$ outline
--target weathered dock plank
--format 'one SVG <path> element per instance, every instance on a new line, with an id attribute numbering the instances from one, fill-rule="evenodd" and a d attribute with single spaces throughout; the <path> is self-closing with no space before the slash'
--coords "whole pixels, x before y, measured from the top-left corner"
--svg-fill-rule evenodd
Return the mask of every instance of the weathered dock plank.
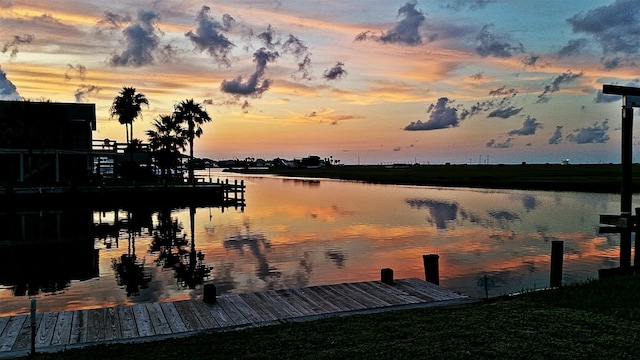
<path id="1" fill-rule="evenodd" d="M 88 324 L 88 310 L 78 310 L 74 312 L 72 322 L 72 327 L 71 327 L 69 343 L 71 344 L 75 344 L 87 342 Z"/>
<path id="2" fill-rule="evenodd" d="M 384 299 L 380 297 L 380 293 L 373 293 L 365 291 L 351 283 L 345 283 L 340 285 L 346 292 L 348 291 L 354 298 L 361 299 L 365 302 L 371 303 L 373 307 L 386 307 L 394 305 L 392 302 L 389 302 Z"/>
<path id="3" fill-rule="evenodd" d="M 105 323 L 104 340 L 116 340 L 122 338 L 122 332 L 119 317 L 118 310 L 114 307 L 110 307 L 105 309 L 104 316 Z"/>
<path id="4" fill-rule="evenodd" d="M 155 333 L 155 334 L 162 335 L 171 334 L 172 330 L 166 318 L 160 303 L 148 303 L 144 305 L 146 305 L 150 320 Z"/>
<path id="5" fill-rule="evenodd" d="M 265 307 L 260 299 L 258 299 L 254 293 L 248 293 L 246 294 L 240 294 L 240 296 L 245 302 L 249 306 L 257 313 L 259 314 L 264 321 L 269 322 L 273 322 L 278 320 L 278 316 L 271 312 Z"/>
<path id="6" fill-rule="evenodd" d="M 30 340 L 31 328 L 28 314 L 8 317 L 0 337 L 0 351 L 8 351 L 14 349 L 17 343 L 18 348 L 23 349 L 30 345 Z M 28 331 L 29 332 L 24 331 L 26 322 Z M 30 336 L 27 337 L 22 334 L 26 333 Z"/>
<path id="7" fill-rule="evenodd" d="M 104 322 L 104 315 L 105 309 L 89 309 L 87 312 L 87 336 L 86 341 L 91 342 L 97 341 L 104 340 L 104 331 L 105 327 Z"/>
<path id="8" fill-rule="evenodd" d="M 228 300 L 238 311 L 241 314 L 251 323 L 259 323 L 269 320 L 262 317 L 261 315 L 245 302 L 243 298 L 238 294 L 234 294 L 224 298 Z"/>
<path id="9" fill-rule="evenodd" d="M 172 332 L 175 333 L 186 332 L 188 330 L 182 319 L 179 314 L 173 302 L 164 302 L 159 304 L 162 309 L 165 316 L 167 322 Z"/>
<path id="10" fill-rule="evenodd" d="M 363 308 L 362 304 L 359 303 L 347 297 L 343 297 L 338 293 L 334 290 L 331 289 L 324 286 L 315 286 L 307 289 L 313 291 L 319 296 L 323 298 L 327 301 L 339 308 L 343 311 L 348 311 L 359 310 Z"/>
<path id="11" fill-rule="evenodd" d="M 217 323 L 222 327 L 230 327 L 235 325 L 227 313 L 223 310 L 221 306 L 216 302 L 215 304 L 207 304 L 206 308 L 210 312 Z"/>
<path id="12" fill-rule="evenodd" d="M 192 308 L 189 306 L 188 301 L 190 300 L 184 300 L 175 302 L 173 302 L 186 328 L 190 331 L 201 330 L 205 328 L 202 323 L 197 316 L 193 312 Z"/>
<path id="13" fill-rule="evenodd" d="M 324 314 L 343 311 L 342 309 L 336 306 L 322 297 L 317 295 L 311 288 L 294 288 L 289 289 L 300 298 L 306 298 L 313 307 L 317 314 Z"/>
<path id="14" fill-rule="evenodd" d="M 238 309 L 238 308 L 233 305 L 234 300 L 238 295 L 225 295 L 227 296 L 222 296 L 218 298 L 217 302 L 219 306 L 223 309 L 232 321 L 234 325 L 246 325 L 252 322 L 246 318 Z"/>
<path id="15" fill-rule="evenodd" d="M 391 285 L 385 284 L 381 282 L 365 282 L 359 283 L 352 284 L 358 287 L 367 292 L 374 293 L 379 297 L 385 300 L 394 305 L 413 304 L 423 302 L 423 300 L 414 296 L 410 295 Z"/>
<path id="16" fill-rule="evenodd" d="M 69 310 L 61 312 L 58 316 L 58 319 L 55 328 L 51 342 L 51 345 L 65 345 L 69 343 L 71 334 L 71 329 L 73 317 L 73 311 L 67 311 Z"/>
<path id="17" fill-rule="evenodd" d="M 50 345 L 53 338 L 55 327 L 59 313 L 53 312 L 46 312 L 41 314 L 42 318 L 38 324 L 38 330 L 37 328 L 35 343 L 36 347 L 46 346 Z"/>
<path id="18" fill-rule="evenodd" d="M 283 289 L 281 290 L 275 290 L 275 294 L 288 303 L 294 308 L 305 316 L 318 315 L 312 308 L 312 307 L 307 304 L 306 300 L 298 298 L 294 293 L 287 289 Z"/>
<path id="19" fill-rule="evenodd" d="M 135 338 L 139 336 L 139 332 L 138 331 L 132 306 L 127 306 L 119 305 L 121 306 L 116 306 L 116 310 L 119 316 L 120 324 L 120 328 L 123 339 Z"/>
<path id="20" fill-rule="evenodd" d="M 188 304 L 191 308 L 195 316 L 199 319 L 202 324 L 204 329 L 210 329 L 219 328 L 220 326 L 215 319 L 211 313 L 208 309 L 207 306 L 204 302 L 196 300 L 189 300 Z"/>
<path id="21" fill-rule="evenodd" d="M 143 337 L 146 336 L 151 336 L 155 334 L 147 308 L 143 303 L 132 305 L 133 314 L 138 331 L 139 336 Z"/>

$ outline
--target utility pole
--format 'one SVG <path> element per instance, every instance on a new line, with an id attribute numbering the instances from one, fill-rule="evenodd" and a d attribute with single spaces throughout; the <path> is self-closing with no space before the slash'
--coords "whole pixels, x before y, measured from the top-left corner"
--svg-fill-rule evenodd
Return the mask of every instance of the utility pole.
<path id="1" fill-rule="evenodd" d="M 631 234 L 633 226 L 632 207 L 632 197 L 633 193 L 632 182 L 632 171 L 633 153 L 632 149 L 633 131 L 633 107 L 640 107 L 640 88 L 628 87 L 613 85 L 603 85 L 603 94 L 611 94 L 622 95 L 622 128 L 621 151 L 622 178 L 621 183 L 621 218 L 626 219 L 625 230 L 621 231 L 620 260 L 620 268 L 630 268 L 631 256 Z M 640 244 L 636 244 L 636 256 L 633 264 L 640 267 L 640 256 L 639 252 L 640 248 Z"/>

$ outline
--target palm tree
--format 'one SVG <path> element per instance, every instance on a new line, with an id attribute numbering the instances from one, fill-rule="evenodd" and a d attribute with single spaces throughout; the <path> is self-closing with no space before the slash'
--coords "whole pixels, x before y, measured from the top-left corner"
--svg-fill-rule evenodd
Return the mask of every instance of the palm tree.
<path id="1" fill-rule="evenodd" d="M 152 124 L 156 129 L 145 131 L 150 141 L 150 148 L 157 153 L 156 159 L 164 177 L 167 172 L 166 170 L 177 166 L 179 156 L 181 151 L 186 150 L 186 137 L 184 132 L 179 123 L 173 115 L 160 115 Z"/>
<path id="2" fill-rule="evenodd" d="M 182 101 L 175 106 L 174 113 L 176 120 L 180 123 L 187 123 L 187 128 L 185 131 L 186 138 L 189 143 L 190 150 L 188 170 L 189 170 L 189 182 L 193 184 L 194 179 L 193 162 L 193 143 L 195 137 L 200 137 L 203 131 L 202 130 L 201 125 L 206 122 L 210 122 L 211 118 L 201 104 L 195 103 L 193 99 L 188 99 Z"/>
<path id="3" fill-rule="evenodd" d="M 144 104 L 148 106 L 148 100 L 144 94 L 136 92 L 136 89 L 132 87 L 123 87 L 118 96 L 115 97 L 109 111 L 112 118 L 117 116 L 120 123 L 125 125 L 126 129 L 126 133 L 127 143 L 129 143 L 129 139 L 133 139 L 133 121 L 141 114 L 141 106 Z M 130 135 L 129 133 L 129 125 L 131 125 Z"/>

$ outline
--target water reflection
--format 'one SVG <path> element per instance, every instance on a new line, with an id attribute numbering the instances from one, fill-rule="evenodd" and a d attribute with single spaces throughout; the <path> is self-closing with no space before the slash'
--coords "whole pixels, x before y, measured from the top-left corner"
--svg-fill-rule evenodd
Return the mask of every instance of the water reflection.
<path id="1" fill-rule="evenodd" d="M 440 254 L 440 285 L 474 296 L 494 296 L 549 285 L 550 241 L 561 240 L 565 242 L 564 283 L 597 276 L 598 268 L 618 266 L 619 238 L 616 234 L 598 235 L 598 214 L 619 212 L 618 195 L 373 185 L 329 180 L 307 180 L 236 176 L 230 180 L 243 179 L 247 185 L 244 210 L 201 207 L 173 207 L 168 204 L 156 207 L 0 213 L 0 242 L 4 258 L 0 265 L 0 314 L 28 312 L 28 296 L 37 296 L 40 311 L 72 309 L 202 297 L 202 283 L 213 282 L 219 293 L 235 293 L 311 285 L 380 279 L 380 268 L 391 267 L 396 278 L 424 277 L 422 254 Z"/>

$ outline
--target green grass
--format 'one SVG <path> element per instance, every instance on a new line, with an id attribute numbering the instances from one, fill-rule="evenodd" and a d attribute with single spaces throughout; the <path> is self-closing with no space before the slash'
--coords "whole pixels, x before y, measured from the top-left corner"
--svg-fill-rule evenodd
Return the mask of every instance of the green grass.
<path id="1" fill-rule="evenodd" d="M 244 330 L 203 334 L 190 337 L 127 345 L 103 345 L 51 354 L 38 354 L 35 358 L 42 359 L 188 359 L 449 359 L 640 359 L 640 277 L 626 276 L 567 286 L 554 290 L 533 292 L 516 297 L 507 297 L 474 304 L 450 307 L 407 310 L 327 319 L 302 323 L 292 323 Z"/>

